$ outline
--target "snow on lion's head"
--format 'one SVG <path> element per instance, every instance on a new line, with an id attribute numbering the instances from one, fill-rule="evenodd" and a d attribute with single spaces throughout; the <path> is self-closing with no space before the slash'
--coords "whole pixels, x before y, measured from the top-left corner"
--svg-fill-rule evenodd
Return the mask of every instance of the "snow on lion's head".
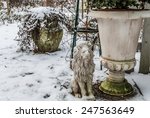
<path id="1" fill-rule="evenodd" d="M 90 65 L 88 64 L 93 64 L 93 55 L 94 57 L 92 49 L 92 44 L 88 41 L 79 41 L 74 49 L 73 56 L 74 54 L 73 63 L 73 68 L 78 65 L 79 66 L 85 66 L 86 67 Z"/>
<path id="2" fill-rule="evenodd" d="M 74 56 L 79 56 L 79 53 L 81 57 L 79 58 L 85 59 L 90 57 L 88 56 L 93 56 L 92 53 L 92 44 L 88 41 L 81 41 L 77 42 L 77 44 L 75 48 L 74 49 Z"/>

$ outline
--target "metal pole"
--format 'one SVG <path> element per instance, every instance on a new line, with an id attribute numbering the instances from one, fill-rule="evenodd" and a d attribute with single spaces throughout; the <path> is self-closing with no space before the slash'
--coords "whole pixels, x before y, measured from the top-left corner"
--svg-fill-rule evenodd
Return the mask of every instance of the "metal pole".
<path id="1" fill-rule="evenodd" d="M 86 15 L 86 31 L 88 27 L 88 19 L 89 7 L 89 1 L 87 0 Z M 86 33 L 86 42 L 88 39 L 88 33 Z"/>
<path id="2" fill-rule="evenodd" d="M 74 27 L 75 25 L 74 30 L 73 38 L 73 42 L 72 45 L 73 43 L 71 53 L 71 58 L 73 58 L 73 54 L 74 48 L 76 45 L 77 32 L 77 28 L 79 16 L 79 0 L 75 0 L 77 1 L 76 4 L 76 12 L 75 23 Z"/>
<path id="3" fill-rule="evenodd" d="M 84 1 L 82 0 L 82 20 L 84 17 Z"/>

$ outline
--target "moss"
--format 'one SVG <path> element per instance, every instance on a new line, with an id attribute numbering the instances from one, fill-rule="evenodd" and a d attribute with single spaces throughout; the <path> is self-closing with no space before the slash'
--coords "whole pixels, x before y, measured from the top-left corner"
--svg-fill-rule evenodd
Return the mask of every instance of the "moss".
<path id="1" fill-rule="evenodd" d="M 124 80 L 124 82 L 120 83 L 110 82 L 107 78 L 106 80 L 102 82 L 99 88 L 100 88 L 100 90 L 107 94 L 117 96 L 125 96 L 133 93 L 133 89 L 131 84 L 126 81 L 128 80 Z"/>
<path id="2" fill-rule="evenodd" d="M 62 39 L 63 34 L 63 30 L 61 29 L 59 29 L 55 31 L 49 31 L 48 29 L 44 28 L 42 28 L 39 32 L 39 37 L 35 37 L 37 38 L 35 40 L 33 36 L 33 38 L 36 46 L 37 46 L 38 50 L 38 52 L 52 52 L 57 51 L 60 43 Z"/>

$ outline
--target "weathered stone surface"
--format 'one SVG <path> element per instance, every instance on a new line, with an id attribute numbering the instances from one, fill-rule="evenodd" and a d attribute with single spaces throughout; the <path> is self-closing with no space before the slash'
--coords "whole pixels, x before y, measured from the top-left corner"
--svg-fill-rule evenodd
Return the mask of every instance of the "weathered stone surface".
<path id="1" fill-rule="evenodd" d="M 124 79 L 124 81 L 120 83 L 112 82 L 110 82 L 107 78 L 106 80 L 102 82 L 100 86 L 100 90 L 101 90 L 105 93 L 111 95 L 119 96 L 123 96 L 128 95 L 133 93 L 133 89 L 131 84 L 127 82 L 128 81 Z"/>
<path id="2" fill-rule="evenodd" d="M 52 52 L 57 51 L 60 43 L 62 39 L 63 33 L 63 29 L 62 29 L 58 27 L 58 28 L 55 29 L 57 30 L 52 30 L 53 28 L 52 29 L 42 28 L 39 30 L 34 30 L 34 32 L 32 36 L 33 36 L 34 42 L 37 47 L 37 51 L 40 52 L 44 53 L 45 52 Z"/>

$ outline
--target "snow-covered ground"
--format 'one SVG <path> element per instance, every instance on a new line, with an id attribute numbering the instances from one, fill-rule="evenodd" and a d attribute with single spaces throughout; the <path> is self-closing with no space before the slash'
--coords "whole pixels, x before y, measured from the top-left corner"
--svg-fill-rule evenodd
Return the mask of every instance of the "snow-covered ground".
<path id="1" fill-rule="evenodd" d="M 15 100 L 19 101 L 26 100 L 36 100 L 40 101 L 47 100 L 51 101 L 52 100 L 67 100 L 65 101 L 79 100 L 70 94 L 70 82 L 73 77 L 73 73 L 69 67 L 69 55 L 68 51 L 71 50 L 66 48 L 65 44 L 61 45 L 62 50 L 53 53 L 41 54 L 34 54 L 30 53 L 30 54 L 18 52 L 17 51 L 18 48 L 17 43 L 14 39 L 17 35 L 18 30 L 17 23 L 6 25 L 0 26 L 0 39 L 1 43 L 0 44 L 0 100 Z M 133 79 L 140 88 L 143 94 L 143 97 L 139 94 L 128 100 L 150 100 L 150 74 L 148 75 L 139 74 L 138 71 L 140 54 L 138 52 L 136 55 L 137 61 L 137 65 L 134 73 L 127 75 L 126 76 L 130 83 L 134 85 Z M 99 56 L 97 51 L 95 51 L 94 61 L 96 65 L 94 76 L 94 82 L 97 80 L 103 80 L 106 75 L 105 71 L 100 71 L 100 67 Z M 64 43 L 65 38 L 71 38 L 66 34 L 63 39 Z"/>

